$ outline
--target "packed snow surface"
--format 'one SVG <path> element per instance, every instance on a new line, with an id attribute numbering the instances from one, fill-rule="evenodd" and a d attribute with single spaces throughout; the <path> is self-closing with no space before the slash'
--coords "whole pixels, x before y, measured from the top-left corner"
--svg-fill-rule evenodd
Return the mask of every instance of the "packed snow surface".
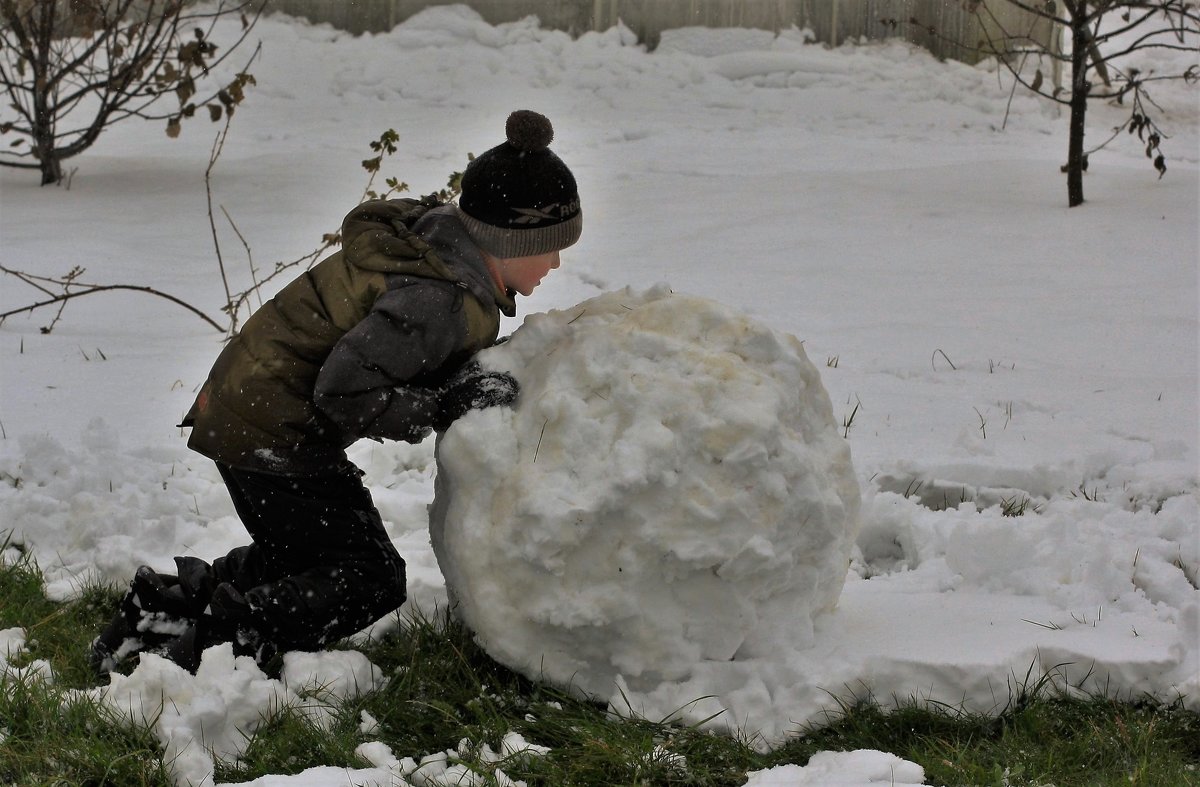
<path id="1" fill-rule="evenodd" d="M 858 750 L 849 752 L 820 752 L 814 755 L 805 766 L 789 765 L 750 773 L 745 787 L 910 787 L 925 784 L 923 767 L 894 755 L 874 750 Z"/>
<path id="2" fill-rule="evenodd" d="M 858 527 L 859 487 L 827 393 L 800 343 L 709 299 L 680 295 L 662 287 L 643 293 L 618 290 L 570 308 L 532 316 L 502 345 L 480 355 L 486 365 L 512 372 L 522 385 L 517 407 L 472 413 L 450 429 L 439 445 L 431 540 L 457 610 L 489 653 L 513 668 L 606 698 L 616 695 L 618 678 L 642 689 L 688 677 L 700 662 L 751 658 L 811 646 L 813 618 L 836 605 Z"/>
<path id="3" fill-rule="evenodd" d="M 258 23 L 263 52 L 211 181 L 222 248 L 233 285 L 251 283 L 240 242 L 218 209 L 233 217 L 259 272 L 308 252 L 361 197 L 368 142 L 394 127 L 401 149 L 383 168 L 424 194 L 501 139 L 502 119 L 516 107 L 543 111 L 556 125 L 554 148 L 578 177 L 586 222 L 582 240 L 520 309 L 521 317 L 572 309 L 596 295 L 659 284 L 711 299 L 804 342 L 851 449 L 862 496 L 861 527 L 838 608 L 816 618 L 810 645 L 739 660 L 699 662 L 688 677 L 626 692 L 633 708 L 656 718 L 675 712 L 776 737 L 837 707 L 833 697 L 928 698 L 985 710 L 1003 708 L 1014 685 L 1048 672 L 1059 685 L 1200 705 L 1200 508 L 1197 499 L 1200 428 L 1198 292 L 1200 104 L 1193 85 L 1153 83 L 1169 170 L 1160 181 L 1133 135 L 1091 154 L 1083 207 L 1067 209 L 1064 176 L 1068 117 L 1018 90 L 992 65 L 942 62 L 897 40 L 831 49 L 806 43 L 803 31 L 679 30 L 649 52 L 622 27 L 573 39 L 529 20 L 493 27 L 463 6 L 432 8 L 385 35 L 357 37 L 276 15 Z M 47 310 L 12 316 L 0 324 L 0 530 L 35 557 L 55 598 L 69 598 L 90 578 L 124 584 L 142 562 L 167 569 L 176 553 L 213 558 L 247 539 L 213 465 L 187 450 L 178 424 L 221 347 L 221 337 L 191 314 L 146 294 L 110 292 L 72 300 L 57 323 Z M 217 128 L 195 118 L 171 141 L 160 124 L 119 123 L 70 166 L 70 187 L 40 189 L 35 173 L 0 167 L 0 235 L 4 266 L 57 277 L 82 264 L 88 282 L 152 285 L 219 317 L 225 296 L 212 248 L 203 176 Z M 212 650 L 204 677 L 177 675 L 152 659 L 107 691 L 139 708 L 176 707 L 181 714 L 158 731 L 167 750 L 234 753 L 259 718 L 235 703 L 216 704 L 226 681 L 263 712 L 294 695 Z M 448 599 L 426 526 L 436 472 L 434 444 L 360 444 L 352 449 L 409 573 L 409 605 L 433 611 Z M 409 759 L 446 772 L 463 768 L 449 752 L 381 752 L 364 719 L 362 767 L 263 777 L 260 787 L 402 784 Z M 832 783 L 834 773 L 866 784 L 894 765 L 897 782 L 920 779 L 879 754 L 831 757 L 757 778 Z M 36 633 L 32 619 L 0 634 L 3 675 L 50 675 L 47 663 L 6 660 Z M 1088 145 L 1104 141 L 1130 110 L 1101 103 L 1089 108 Z M 178 759 L 179 785 L 211 780 L 211 754 Z M 3 311 L 46 296 L 7 277 L 0 286 Z M 1196 56 L 1157 51 L 1141 71 L 1182 72 Z M 321 674 L 367 674 L 349 652 L 324 654 Z M 195 703 L 198 680 L 213 680 L 212 702 Z"/>

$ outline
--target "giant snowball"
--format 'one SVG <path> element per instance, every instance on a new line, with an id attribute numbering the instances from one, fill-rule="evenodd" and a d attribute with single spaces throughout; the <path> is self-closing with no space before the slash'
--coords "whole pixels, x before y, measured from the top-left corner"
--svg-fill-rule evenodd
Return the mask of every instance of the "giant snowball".
<path id="1" fill-rule="evenodd" d="M 860 499 L 847 445 L 838 432 L 829 398 L 800 342 L 709 300 L 658 289 L 607 293 L 567 310 L 530 316 L 507 342 L 480 355 L 485 367 L 510 371 L 522 385 L 518 406 L 471 412 L 448 430 L 438 444 L 435 500 L 431 510 L 432 543 L 457 612 L 490 656 L 518 671 L 603 697 L 612 697 L 616 677 L 638 690 L 687 677 L 700 662 L 769 655 L 779 648 L 803 646 L 811 637 L 813 617 L 836 604 L 847 570 Z"/>

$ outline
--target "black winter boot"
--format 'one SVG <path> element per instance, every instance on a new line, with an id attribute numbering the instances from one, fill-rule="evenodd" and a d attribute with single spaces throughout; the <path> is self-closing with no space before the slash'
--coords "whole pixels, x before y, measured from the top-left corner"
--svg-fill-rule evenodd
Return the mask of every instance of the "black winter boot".
<path id="1" fill-rule="evenodd" d="M 92 642 L 86 657 L 89 665 L 98 677 L 102 678 L 110 674 L 126 658 L 141 649 L 141 640 L 134 635 L 128 624 L 124 610 L 119 610 L 103 630 Z"/>
<path id="2" fill-rule="evenodd" d="M 179 585 L 192 613 L 192 617 L 196 617 L 204 611 L 215 588 L 220 583 L 214 566 L 202 559 L 191 556 L 176 556 L 174 560 L 177 568 Z"/>
<path id="3" fill-rule="evenodd" d="M 144 618 L 150 615 L 158 615 L 167 619 L 180 620 L 194 618 L 198 611 L 192 609 L 177 576 L 160 574 L 148 566 L 141 566 L 136 572 L 131 584 L 131 588 L 123 604 L 129 604 L 129 614 Z"/>
<path id="4" fill-rule="evenodd" d="M 136 572 L 116 614 L 92 644 L 87 660 L 100 678 L 108 675 L 123 661 L 143 651 L 157 649 L 181 634 L 191 622 L 192 613 L 174 576 L 160 575 L 148 566 L 141 566 Z"/>
<path id="5" fill-rule="evenodd" d="M 194 674 L 198 669 L 203 651 L 209 644 L 219 644 L 215 642 L 208 643 L 205 634 L 200 628 L 200 624 L 192 624 L 178 637 L 171 640 L 157 649 L 155 653 L 171 661 L 190 672 Z"/>
<path id="6" fill-rule="evenodd" d="M 261 668 L 266 669 L 268 664 L 278 652 L 278 648 L 268 637 L 252 599 L 242 594 L 229 583 L 221 583 L 213 592 L 208 611 L 221 628 L 230 633 L 229 639 L 233 644 L 233 651 L 236 656 L 251 656 Z"/>
<path id="7" fill-rule="evenodd" d="M 213 590 L 209 605 L 181 634 L 155 649 L 155 652 L 193 673 L 199 668 L 203 653 L 207 648 L 226 642 L 231 643 L 234 656 L 249 656 L 272 677 L 278 677 L 278 670 L 269 670 L 270 662 L 277 653 L 276 647 L 264 638 L 253 622 L 254 613 L 247 599 L 229 583 L 221 583 Z"/>

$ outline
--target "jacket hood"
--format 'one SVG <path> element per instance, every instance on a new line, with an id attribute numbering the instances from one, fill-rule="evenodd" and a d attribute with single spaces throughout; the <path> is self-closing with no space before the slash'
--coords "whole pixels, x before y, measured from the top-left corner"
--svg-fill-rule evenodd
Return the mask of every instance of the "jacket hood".
<path id="1" fill-rule="evenodd" d="M 440 204 L 433 196 L 420 199 L 377 200 L 361 204 L 347 215 L 342 225 L 343 255 L 348 264 L 367 271 L 445 281 L 467 289 L 484 302 L 493 302 L 505 315 L 515 315 L 515 301 L 511 293 L 500 291 L 494 284 L 481 254 L 458 218 L 453 206 Z"/>
<path id="2" fill-rule="evenodd" d="M 425 242 L 454 278 L 455 283 L 463 285 L 484 302 L 493 301 L 503 314 L 512 317 L 515 313 L 514 293 L 500 290 L 495 283 L 479 248 L 472 239 L 452 205 L 445 205 L 428 211 L 413 226 L 414 232 Z"/>
<path id="3" fill-rule="evenodd" d="M 375 200 L 361 204 L 346 216 L 342 225 L 343 256 L 348 263 L 363 270 L 386 273 L 406 273 L 431 278 L 453 280 L 452 275 L 430 247 L 411 229 L 423 215 L 439 204 L 431 198 L 418 199 Z"/>

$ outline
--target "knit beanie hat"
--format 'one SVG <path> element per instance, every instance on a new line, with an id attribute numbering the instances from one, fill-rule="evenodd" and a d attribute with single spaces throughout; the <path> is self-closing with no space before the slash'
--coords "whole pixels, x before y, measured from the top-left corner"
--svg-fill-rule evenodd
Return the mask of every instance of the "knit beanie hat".
<path id="1" fill-rule="evenodd" d="M 487 253 L 503 259 L 541 254 L 560 250 L 574 244 L 581 235 L 582 217 L 576 181 L 568 168 L 548 147 L 553 138 L 553 127 L 545 116 L 529 110 L 517 110 L 506 121 L 506 141 L 475 158 L 467 167 L 462 176 L 458 213 L 472 239 Z"/>

